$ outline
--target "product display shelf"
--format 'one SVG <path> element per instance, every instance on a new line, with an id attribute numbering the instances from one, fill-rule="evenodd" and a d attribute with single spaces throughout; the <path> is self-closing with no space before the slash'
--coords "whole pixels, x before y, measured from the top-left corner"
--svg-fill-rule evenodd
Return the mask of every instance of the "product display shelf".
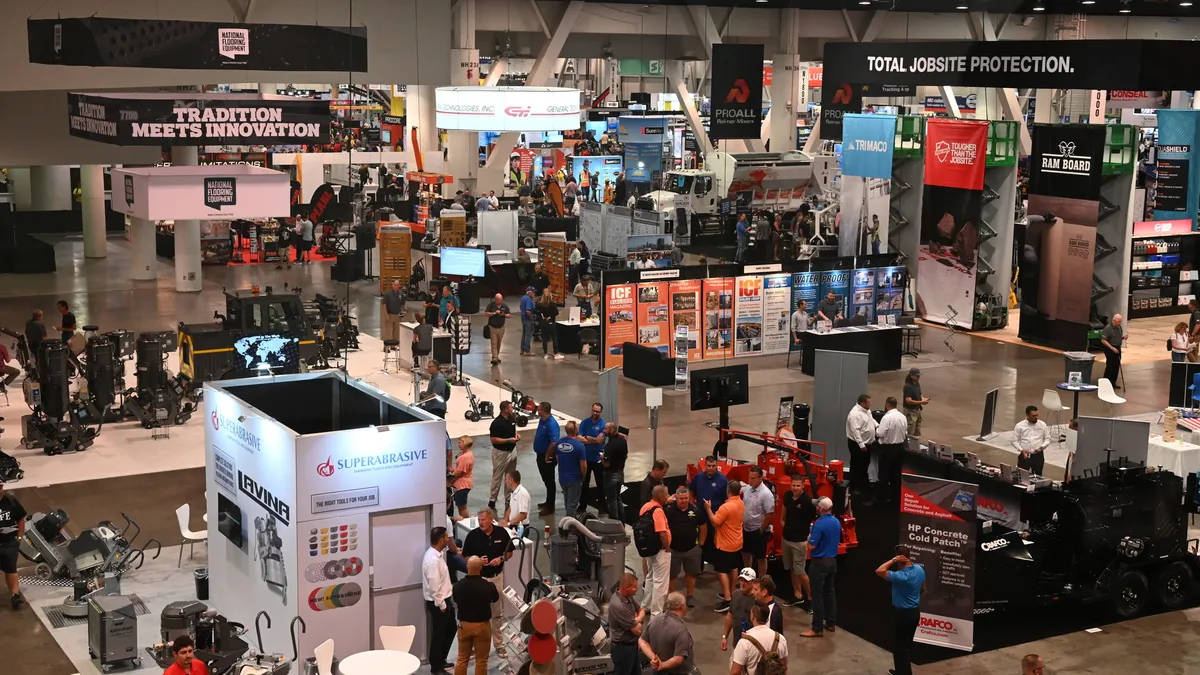
<path id="1" fill-rule="evenodd" d="M 1105 176 L 1100 193 L 1100 211 L 1097 228 L 1097 242 L 1093 265 L 1091 323 L 1093 328 L 1100 328 L 1107 322 L 1107 318 L 1118 313 L 1128 315 L 1129 306 L 1131 255 L 1131 241 L 1133 226 L 1133 183 L 1134 177 L 1132 173 L 1112 173 Z"/>
<path id="2" fill-rule="evenodd" d="M 389 290 L 393 281 L 399 280 L 402 288 L 407 288 L 410 283 L 412 264 L 412 231 L 409 225 L 390 223 L 380 225 L 378 234 L 379 276 L 380 290 L 381 294 Z"/>
<path id="3" fill-rule="evenodd" d="M 457 247 L 465 247 L 467 243 L 467 218 L 465 212 L 459 213 L 443 210 L 440 217 L 440 246 Z"/>
<path id="4" fill-rule="evenodd" d="M 1129 287 L 1130 295 L 1128 315 L 1131 319 L 1187 313 L 1187 301 L 1195 298 L 1195 289 L 1198 282 L 1196 264 L 1198 245 L 1197 232 L 1184 232 L 1179 234 L 1134 236 L 1131 241 L 1131 261 Z"/>
<path id="5" fill-rule="evenodd" d="M 538 234 L 538 242 L 539 262 L 548 276 L 550 281 L 549 287 L 557 302 L 561 304 L 565 302 L 567 290 L 567 276 L 568 260 L 572 244 L 567 243 L 565 232 L 552 232 Z"/>

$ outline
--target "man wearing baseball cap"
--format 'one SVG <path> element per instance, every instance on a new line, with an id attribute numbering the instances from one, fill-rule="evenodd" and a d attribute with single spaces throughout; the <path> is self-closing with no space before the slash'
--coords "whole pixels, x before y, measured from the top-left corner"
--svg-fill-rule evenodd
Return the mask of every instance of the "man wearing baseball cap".
<path id="1" fill-rule="evenodd" d="M 537 289 L 532 286 L 528 286 L 520 302 L 520 308 L 522 332 L 520 352 L 522 356 L 532 356 L 532 343 L 535 329 L 537 325 L 538 315 L 534 296 Z"/>
<path id="2" fill-rule="evenodd" d="M 908 422 L 908 434 L 919 437 L 921 428 L 923 406 L 929 403 L 929 399 L 923 397 L 920 382 L 921 371 L 916 367 L 910 368 L 903 387 L 903 404 L 904 414 Z"/>
<path id="3" fill-rule="evenodd" d="M 743 568 L 738 576 L 739 583 L 737 588 L 731 593 L 730 608 L 726 614 L 722 636 L 721 645 L 722 651 L 726 651 L 730 645 L 736 646 L 743 632 L 751 627 L 750 618 L 750 613 L 756 604 L 756 599 L 758 582 L 756 573 L 753 568 Z"/>
<path id="4" fill-rule="evenodd" d="M 883 562 L 874 573 L 891 584 L 891 600 L 894 610 L 894 634 L 893 647 L 894 669 L 889 672 L 893 675 L 911 675 L 910 655 L 920 617 L 920 600 L 924 587 L 926 575 L 923 566 L 913 563 L 910 559 L 910 549 L 906 546 L 900 545 L 896 547 L 896 556 Z"/>

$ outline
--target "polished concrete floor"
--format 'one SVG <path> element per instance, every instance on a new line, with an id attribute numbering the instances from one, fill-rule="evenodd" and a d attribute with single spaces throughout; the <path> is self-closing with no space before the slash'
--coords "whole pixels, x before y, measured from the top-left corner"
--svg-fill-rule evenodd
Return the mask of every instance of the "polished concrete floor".
<path id="1" fill-rule="evenodd" d="M 83 260 L 81 242 L 69 238 L 57 244 L 59 272 L 54 275 L 0 277 L 0 326 L 20 329 L 32 308 L 42 308 L 52 320 L 54 301 L 66 298 L 74 307 L 80 322 L 136 331 L 172 328 L 178 321 L 205 322 L 223 305 L 221 288 L 244 288 L 251 284 L 303 286 L 304 292 L 347 297 L 363 331 L 378 335 L 380 321 L 377 283 L 332 284 L 327 263 L 278 271 L 271 265 L 227 269 L 205 268 L 204 291 L 191 294 L 175 293 L 170 262 L 161 260 L 158 281 L 135 282 L 128 280 L 129 250 L 124 240 L 111 239 L 107 260 Z M 1043 390 L 1064 379 L 1061 355 L 961 333 L 948 339 L 948 332 L 926 328 L 921 365 L 924 391 L 932 400 L 925 413 L 925 437 L 961 444 L 961 438 L 977 432 L 986 391 L 1000 389 L 997 427 L 1016 423 L 1025 405 L 1040 402 Z M 1200 652 L 1195 651 L 1197 609 L 1106 626 L 1098 633 L 1076 633 L 987 653 L 967 655 L 916 669 L 920 673 L 1017 673 L 1021 655 L 1036 651 L 1046 658 L 1048 673 L 1108 673 L 1147 670 L 1163 673 L 1200 672 Z M 181 502 L 202 502 L 202 470 L 147 474 L 44 488 L 22 486 L 14 491 L 29 509 L 67 508 L 75 529 L 128 513 L 140 521 L 148 534 L 174 544 L 179 537 L 171 510 Z M 518 337 L 513 330 L 507 337 L 500 368 L 489 367 L 486 354 L 478 351 L 465 359 L 465 370 L 478 377 L 511 379 L 517 387 L 577 417 L 585 413 L 596 394 L 591 360 L 551 361 L 518 357 Z M 786 618 L 794 671 L 802 668 L 827 673 L 886 673 L 892 662 L 886 652 L 844 631 L 816 643 L 800 643 L 794 636 L 808 625 L 808 615 L 788 608 Z M 19 614 L 8 611 L 6 597 L 0 605 L 0 644 L 4 644 L 5 672 L 33 675 L 65 675 L 75 671 L 42 625 L 27 609 Z M 812 403 L 815 397 L 811 379 L 785 367 L 784 357 L 761 357 L 751 362 L 752 404 L 734 408 L 730 414 L 735 428 L 765 431 L 772 427 L 781 395 Z M 686 396 L 668 391 L 660 416 L 657 455 L 671 462 L 673 474 L 708 452 L 716 438 L 714 430 L 703 425 L 716 414 L 689 411 Z M 710 610 L 717 582 L 708 574 L 699 581 L 698 607 L 689 614 L 700 668 L 710 674 L 727 670 L 729 656 L 718 651 L 721 617 Z M 1167 405 L 1168 362 L 1130 364 L 1125 373 L 1127 403 L 1112 414 L 1141 414 Z M 624 381 L 620 394 L 620 422 L 633 430 L 627 480 L 645 474 L 653 454 L 642 385 Z M 870 392 L 878 402 L 888 395 L 900 396 L 903 372 L 871 375 Z M 520 460 L 531 491 L 543 496 L 527 449 Z M 1004 451 L 978 446 L 984 461 L 1011 461 Z M 1102 404 L 1086 395 L 1081 402 L 1084 414 L 1108 412 Z M 0 415 L 19 415 L 22 405 L 15 399 Z M 487 476 L 486 453 L 479 453 L 479 476 Z M 750 457 L 752 449 L 733 447 L 730 454 Z M 472 508 L 486 498 L 478 488 L 472 495 Z M 0 447 L 11 447 L 18 439 L 3 438 Z"/>

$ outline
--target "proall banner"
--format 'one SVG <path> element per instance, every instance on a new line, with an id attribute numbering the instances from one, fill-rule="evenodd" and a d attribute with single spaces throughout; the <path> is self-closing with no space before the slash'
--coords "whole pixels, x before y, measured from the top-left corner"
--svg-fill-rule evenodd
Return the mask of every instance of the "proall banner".
<path id="1" fill-rule="evenodd" d="M 29 63 L 67 66 L 225 70 L 367 72 L 367 29 L 313 25 L 251 24 L 90 17 L 57 19 L 32 19 L 27 21 Z"/>
<path id="2" fill-rule="evenodd" d="M 925 147 L 925 178 L 917 275 L 917 311 L 923 317 L 933 322 L 971 325 L 972 319 L 986 149 L 988 122 L 939 119 L 929 119 Z"/>
<path id="3" fill-rule="evenodd" d="M 862 109 L 862 88 L 851 84 L 846 80 L 833 80 L 825 79 L 829 86 L 823 86 L 822 91 L 820 121 L 820 138 L 827 140 L 840 141 L 843 137 L 843 118 L 848 114 L 860 113 Z"/>
<path id="4" fill-rule="evenodd" d="M 760 138 L 762 122 L 762 90 L 764 50 L 762 45 L 721 44 L 713 46 L 711 91 L 712 100 L 709 135 L 712 140 Z"/>
<path id="5" fill-rule="evenodd" d="M 1195 222 L 1195 214 L 1200 201 L 1200 170 L 1191 167 L 1197 151 L 1198 131 L 1200 127 L 1200 110 L 1158 110 L 1158 137 L 1156 157 L 1156 181 L 1157 192 L 1153 220 L 1174 220 L 1190 218 Z"/>
<path id="6" fill-rule="evenodd" d="M 329 136 L 329 101 L 296 100 L 288 97 L 268 98 L 253 96 L 197 94 L 182 98 L 169 94 L 141 93 L 108 93 L 99 95 L 68 93 L 70 135 L 104 143 L 126 146 L 278 145 L 283 144 L 314 145 L 326 142 Z"/>
<path id="7" fill-rule="evenodd" d="M 1019 336 L 1027 341 L 1063 349 L 1082 349 L 1086 346 L 1090 320 L 1092 284 L 1079 282 L 1092 279 L 1096 245 L 1103 158 L 1106 132 L 1104 125 L 1058 125 L 1038 124 L 1033 127 L 1027 224 L 1020 241 L 1018 282 L 1021 293 Z"/>
<path id="8" fill-rule="evenodd" d="M 926 574 L 925 589 L 921 598 L 921 617 L 915 638 L 918 642 L 967 651 L 973 649 L 973 619 L 975 588 L 976 506 L 978 485 L 904 473 L 901 477 L 900 526 L 899 544 L 909 547 L 912 561 L 924 567 Z"/>
<path id="9" fill-rule="evenodd" d="M 894 140 L 896 135 L 896 115 L 848 114 L 843 117 L 842 172 L 844 176 L 857 176 L 861 177 L 891 179 Z"/>

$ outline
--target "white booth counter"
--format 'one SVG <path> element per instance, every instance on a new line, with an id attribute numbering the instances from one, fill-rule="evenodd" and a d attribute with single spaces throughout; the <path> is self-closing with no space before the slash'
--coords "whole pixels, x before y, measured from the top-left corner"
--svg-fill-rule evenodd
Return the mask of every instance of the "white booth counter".
<path id="1" fill-rule="evenodd" d="M 414 321 L 400 322 L 399 335 L 399 359 L 402 367 L 409 369 L 413 367 L 412 350 L 414 331 L 419 324 Z M 433 333 L 433 347 L 430 356 L 442 363 L 448 363 L 452 360 L 451 341 L 451 336 L 448 330 L 435 327 Z M 423 311 L 423 308 L 417 310 Z"/>

